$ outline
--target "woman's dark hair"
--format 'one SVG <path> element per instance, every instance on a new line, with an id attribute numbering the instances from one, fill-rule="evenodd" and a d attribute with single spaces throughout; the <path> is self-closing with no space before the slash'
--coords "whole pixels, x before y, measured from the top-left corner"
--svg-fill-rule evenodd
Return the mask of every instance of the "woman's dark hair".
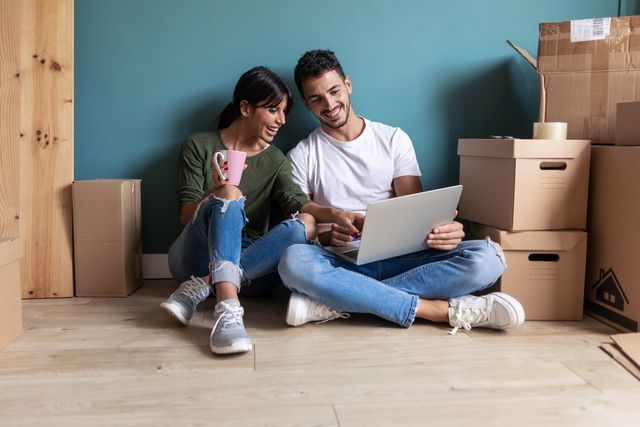
<path id="1" fill-rule="evenodd" d="M 308 77 L 318 77 L 329 71 L 335 70 L 344 81 L 345 74 L 340 63 L 333 52 L 329 50 L 313 50 L 305 53 L 299 60 L 295 68 L 294 77 L 296 85 L 300 94 L 304 97 L 302 89 L 302 84 Z"/>
<path id="2" fill-rule="evenodd" d="M 288 114 L 292 107 L 293 102 L 290 90 L 279 76 L 266 67 L 262 66 L 258 66 L 247 71 L 240 77 L 234 89 L 233 96 L 233 102 L 229 103 L 218 116 L 218 122 L 217 127 L 219 130 L 224 129 L 231 125 L 236 118 L 240 116 L 240 103 L 244 100 L 254 107 L 274 107 L 279 105 L 286 96 L 287 104 L 284 114 Z"/>

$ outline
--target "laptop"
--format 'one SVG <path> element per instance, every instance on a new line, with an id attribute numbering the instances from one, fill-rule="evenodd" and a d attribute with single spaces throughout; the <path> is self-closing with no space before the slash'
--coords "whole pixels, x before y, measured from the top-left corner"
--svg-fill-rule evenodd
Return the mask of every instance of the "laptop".
<path id="1" fill-rule="evenodd" d="M 328 246 L 326 249 L 349 261 L 359 265 L 403 255 L 428 248 L 425 241 L 426 235 L 438 225 L 452 221 L 462 192 L 462 184 L 449 187 L 398 197 L 371 203 L 367 207 L 365 220 L 360 239 L 355 240 L 343 247 Z"/>

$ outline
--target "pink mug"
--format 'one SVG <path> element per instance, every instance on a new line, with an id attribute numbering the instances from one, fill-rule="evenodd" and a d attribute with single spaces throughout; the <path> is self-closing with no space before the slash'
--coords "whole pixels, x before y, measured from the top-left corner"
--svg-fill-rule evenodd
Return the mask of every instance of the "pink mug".
<path id="1" fill-rule="evenodd" d="M 242 174 L 244 169 L 246 157 L 246 153 L 241 151 L 227 150 L 222 150 L 214 153 L 213 160 L 213 164 L 221 180 L 222 181 L 237 186 L 240 182 Z M 220 169 L 219 163 L 223 163 L 224 171 Z"/>

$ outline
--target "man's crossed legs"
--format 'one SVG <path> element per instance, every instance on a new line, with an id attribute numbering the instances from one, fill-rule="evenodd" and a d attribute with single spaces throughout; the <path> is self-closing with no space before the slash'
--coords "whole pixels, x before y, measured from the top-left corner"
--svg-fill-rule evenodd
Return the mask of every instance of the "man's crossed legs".
<path id="1" fill-rule="evenodd" d="M 407 328 L 416 318 L 449 323 L 454 334 L 460 327 L 468 330 L 472 327 L 486 327 L 500 329 L 521 325 L 525 319 L 524 309 L 515 298 L 499 292 L 477 297 L 470 294 L 491 286 L 500 276 L 506 267 L 503 253 L 498 244 L 487 239 L 483 240 L 463 241 L 455 250 L 447 251 L 428 249 L 420 252 L 358 266 L 318 246 L 310 245 L 293 245 L 285 251 L 277 269 L 285 285 L 293 291 L 287 313 L 287 323 L 295 326 L 311 321 L 325 321 L 345 316 L 349 313 L 370 313 Z"/>

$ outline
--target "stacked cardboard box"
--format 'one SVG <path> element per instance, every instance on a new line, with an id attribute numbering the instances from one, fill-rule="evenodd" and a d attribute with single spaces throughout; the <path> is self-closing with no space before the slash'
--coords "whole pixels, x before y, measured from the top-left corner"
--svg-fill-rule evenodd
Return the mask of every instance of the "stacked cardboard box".
<path id="1" fill-rule="evenodd" d="M 585 309 L 587 313 L 622 331 L 637 332 L 640 319 L 640 264 L 637 259 L 637 249 L 640 242 L 640 181 L 640 138 L 634 146 L 593 146 L 589 206 L 589 250 L 586 282 Z"/>
<path id="2" fill-rule="evenodd" d="M 640 78 L 640 16 L 632 16 L 547 23 L 540 24 L 538 57 L 537 61 L 521 49 L 513 46 L 537 71 L 540 84 L 540 99 L 539 120 L 569 122 L 569 137 L 591 139 L 592 143 L 617 146 L 594 146 L 592 150 L 588 223 L 588 257 L 585 287 L 585 312 L 623 331 L 637 331 L 640 320 L 640 266 L 633 257 L 640 234 L 637 217 L 640 213 L 640 179 L 637 172 L 640 168 L 640 147 L 633 147 L 640 145 L 640 87 L 637 83 Z"/>
<path id="3" fill-rule="evenodd" d="M 582 318 L 586 248 L 586 222 L 590 144 L 585 140 L 461 139 L 458 143 L 458 154 L 460 158 L 460 182 L 464 188 L 459 207 L 460 217 L 472 221 L 471 234 L 479 238 L 490 237 L 503 247 L 508 268 L 503 276 L 493 288 L 512 295 L 522 303 L 528 320 L 578 320 Z"/>
<path id="4" fill-rule="evenodd" d="M 621 102 L 640 101 L 640 86 L 636 84 L 640 77 L 640 16 L 587 19 L 540 24 L 537 60 L 522 49 L 509 42 L 537 72 L 540 86 L 539 121 L 568 122 L 568 139 L 589 139 L 595 144 L 614 144 L 615 137 L 617 104 Z"/>

